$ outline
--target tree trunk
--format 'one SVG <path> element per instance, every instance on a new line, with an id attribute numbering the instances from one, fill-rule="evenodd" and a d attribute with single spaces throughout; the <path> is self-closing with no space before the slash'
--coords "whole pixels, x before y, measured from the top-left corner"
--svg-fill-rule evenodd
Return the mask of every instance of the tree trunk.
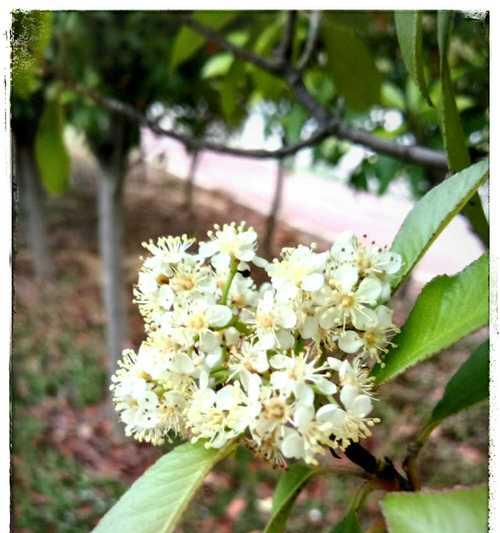
<path id="1" fill-rule="evenodd" d="M 103 171 L 98 181 L 98 203 L 99 243 L 102 262 L 102 293 L 106 317 L 106 333 L 108 356 L 108 372 L 109 378 L 115 371 L 122 351 L 128 338 L 127 309 L 124 292 L 123 259 L 123 232 L 124 224 L 123 185 L 125 169 L 125 156 L 123 146 L 123 131 L 117 127 L 117 135 L 113 158 L 110 165 L 102 165 Z"/>
<path id="2" fill-rule="evenodd" d="M 15 146 L 16 153 L 15 158 L 17 165 L 17 176 L 20 193 L 21 205 L 26 218 L 26 238 L 32 255 L 35 275 L 38 281 L 43 282 L 50 281 L 54 273 L 54 267 L 49 248 L 44 205 L 45 197 L 39 178 L 32 146 Z"/>
<path id="3" fill-rule="evenodd" d="M 196 170 L 198 165 L 199 159 L 199 152 L 200 151 L 196 150 L 191 153 L 191 159 L 190 166 L 188 174 L 185 185 L 185 207 L 188 212 L 192 212 L 193 202 L 193 195 L 194 185 L 196 174 Z"/>
<path id="4" fill-rule="evenodd" d="M 266 256 L 270 257 L 272 254 L 272 246 L 277 218 L 281 204 L 284 186 L 285 171 L 284 160 L 280 159 L 277 163 L 277 169 L 274 194 L 271 209 L 267 219 L 266 233 L 263 242 L 263 251 Z"/>

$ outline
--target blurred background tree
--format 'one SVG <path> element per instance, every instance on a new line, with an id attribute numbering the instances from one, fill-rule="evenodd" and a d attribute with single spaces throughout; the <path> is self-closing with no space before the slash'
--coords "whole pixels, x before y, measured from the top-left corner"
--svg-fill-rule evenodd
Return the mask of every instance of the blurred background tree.
<path id="1" fill-rule="evenodd" d="M 39 165 L 46 188 L 55 194 L 67 189 L 69 162 L 62 141 L 63 120 L 82 131 L 101 168 L 98 184 L 99 232 L 104 275 L 103 294 L 107 314 L 110 369 L 128 340 L 122 276 L 123 192 L 130 150 L 138 145 L 141 125 L 159 124 L 168 116 L 174 132 L 193 156 L 186 186 L 186 208 L 192 209 L 193 182 L 200 150 L 215 141 L 224 146 L 233 133 L 239 131 L 250 113 L 259 113 L 265 121 L 265 133 L 278 135 L 283 146 L 298 144 L 323 127 L 326 132 L 310 145 L 313 165 L 327 175 L 351 149 L 353 139 L 365 147 L 347 179 L 353 187 L 383 195 L 395 179 L 404 177 L 416 198 L 445 177 L 445 166 L 397 153 L 403 145 L 432 148 L 437 159 L 445 146 L 440 129 L 442 55 L 437 44 L 437 17 L 422 12 L 418 21 L 423 45 L 419 51 L 424 65 L 421 83 L 408 73 L 397 40 L 392 12 L 200 12 L 191 17 L 176 13 L 118 12 L 73 12 L 53 13 L 34 12 L 14 14 L 13 38 L 19 54 L 13 74 L 13 130 L 21 159 L 26 149 L 32 154 L 35 135 L 39 132 Z M 451 86 L 455 92 L 468 150 L 473 161 L 488 154 L 488 19 L 479 22 L 459 13 L 443 54 L 449 58 Z M 32 241 L 38 271 L 44 276 L 50 269 L 43 223 L 33 222 Z M 269 252 L 283 188 L 283 156 L 278 154 L 276 188 L 263 247 Z M 27 202 L 40 195 L 30 184 L 36 168 L 23 162 Z M 215 33 L 215 39 L 197 32 L 196 24 Z M 33 220 L 41 220 L 40 208 L 27 210 Z M 391 149 L 378 149 L 380 139 Z M 293 169 L 292 157 L 286 164 Z M 262 69 L 255 57 L 265 63 Z M 332 119 L 336 125 L 328 130 Z"/>

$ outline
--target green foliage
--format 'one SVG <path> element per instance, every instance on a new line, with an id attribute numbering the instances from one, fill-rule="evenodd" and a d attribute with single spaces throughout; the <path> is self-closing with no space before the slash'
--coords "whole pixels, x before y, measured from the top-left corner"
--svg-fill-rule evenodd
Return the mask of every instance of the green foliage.
<path id="1" fill-rule="evenodd" d="M 472 406 L 473 405 L 488 398 L 489 382 L 489 339 L 475 349 L 469 357 L 453 376 L 446 386 L 443 396 L 436 405 L 433 410 L 427 426 L 430 429 L 441 423 L 444 419 Z"/>
<path id="2" fill-rule="evenodd" d="M 481 486 L 472 488 L 448 491 L 424 491 L 413 493 L 389 493 L 383 499 L 381 505 L 390 533 L 478 533 L 487 531 L 487 520 L 488 500 L 486 487 Z"/>
<path id="3" fill-rule="evenodd" d="M 221 460 L 234 450 L 234 445 L 230 444 L 219 450 L 205 448 L 203 443 L 199 442 L 195 445 L 188 443 L 182 444 L 161 458 L 138 479 L 102 519 L 94 530 L 95 533 L 114 533 L 118 530 L 122 533 L 167 533 L 173 531 L 178 524 L 184 512 L 209 471 Z"/>
<path id="4" fill-rule="evenodd" d="M 286 523 L 295 501 L 302 489 L 312 476 L 318 473 L 318 471 L 299 463 L 290 466 L 287 471 L 281 475 L 273 496 L 272 511 L 272 516 L 265 529 L 265 533 L 284 533 L 286 530 Z"/>
<path id="5" fill-rule="evenodd" d="M 339 24 L 334 15 L 322 25 L 322 35 L 327 53 L 327 65 L 332 74 L 332 78 L 336 89 L 346 100 L 348 106 L 356 111 L 362 111 L 380 102 L 381 84 L 381 78 L 369 51 L 363 42 L 352 28 Z"/>
<path id="6" fill-rule="evenodd" d="M 64 141 L 63 133 L 64 127 L 64 118 L 63 109 L 58 97 L 46 101 L 44 110 L 39 123 L 35 139 L 35 155 L 41 179 L 48 192 L 56 195 L 61 194 L 67 190 L 69 186 L 70 160 Z"/>
<path id="7" fill-rule="evenodd" d="M 395 14 L 395 21 L 398 38 L 404 62 L 410 74 L 428 103 L 432 105 L 428 91 L 427 86 L 424 69 L 424 60 L 422 50 L 422 11 L 397 11 Z"/>
<path id="8" fill-rule="evenodd" d="M 378 365 L 374 368 L 373 374 L 379 384 L 393 378 L 411 366 L 428 358 L 451 345 L 470 333 L 487 324 L 488 320 L 488 256 L 484 255 L 455 276 L 439 275 L 424 287 L 400 333 L 393 339 L 395 346 L 384 359 L 384 366 Z"/>
<path id="9" fill-rule="evenodd" d="M 206 41 L 204 37 L 184 25 L 180 31 L 176 39 L 170 60 L 170 66 L 171 70 L 175 69 L 184 62 L 188 60 L 203 46 Z M 198 12 L 193 16 L 197 21 L 215 30 L 221 29 L 237 16 L 237 13 L 227 12 L 213 11 L 211 12 Z"/>
<path id="10" fill-rule="evenodd" d="M 453 171 L 458 171 L 470 165 L 470 159 L 465 135 L 456 102 L 448 59 L 448 53 L 453 17 L 451 11 L 438 11 L 437 20 L 440 65 L 441 87 L 440 112 L 443 137 L 448 159 L 449 168 Z M 489 227 L 478 195 L 475 195 L 472 203 L 467 203 L 463 212 L 470 220 L 474 228 L 483 241 L 488 245 L 489 239 Z"/>
<path id="11" fill-rule="evenodd" d="M 27 99 L 40 87 L 40 72 L 41 60 L 52 36 L 52 13 L 45 11 L 13 11 L 11 47 L 12 53 L 12 67 L 11 71 L 12 81 L 12 87 L 14 95 L 22 99 Z"/>
<path id="12" fill-rule="evenodd" d="M 362 532 L 357 516 L 356 512 L 354 510 L 350 510 L 338 524 L 332 529 L 330 533 L 362 533 Z"/>
<path id="13" fill-rule="evenodd" d="M 416 205 L 406 217 L 391 246 L 391 250 L 400 254 L 403 259 L 403 266 L 398 276 L 393 280 L 393 288 L 398 287 L 406 278 L 419 260 L 448 224 L 462 209 L 486 178 L 489 166 L 487 161 L 481 161 L 454 175 L 447 179 L 427 193 Z"/>

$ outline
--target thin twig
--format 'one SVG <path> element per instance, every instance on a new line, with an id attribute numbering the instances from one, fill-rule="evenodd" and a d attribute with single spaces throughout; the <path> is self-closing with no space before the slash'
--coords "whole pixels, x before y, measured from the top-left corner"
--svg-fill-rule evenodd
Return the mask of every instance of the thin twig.
<path id="1" fill-rule="evenodd" d="M 277 73 L 282 71 L 282 69 L 279 62 L 270 60 L 262 56 L 256 54 L 243 47 L 234 44 L 227 40 L 218 32 L 202 24 L 195 19 L 188 15 L 180 14 L 178 16 L 185 24 L 198 33 L 227 51 L 231 52 L 237 57 L 243 60 L 251 63 L 267 71 Z"/>
<path id="2" fill-rule="evenodd" d="M 316 46 L 318 38 L 321 18 L 321 11 L 316 10 L 311 12 L 309 17 L 310 21 L 309 30 L 306 43 L 301 57 L 299 60 L 297 67 L 297 70 L 302 73 L 309 65 L 312 59 Z"/>
<path id="3" fill-rule="evenodd" d="M 282 41 L 278 50 L 277 55 L 278 61 L 283 67 L 290 62 L 292 54 L 293 46 L 293 41 L 295 32 L 295 28 L 297 16 L 297 11 L 289 11 L 286 19 Z"/>

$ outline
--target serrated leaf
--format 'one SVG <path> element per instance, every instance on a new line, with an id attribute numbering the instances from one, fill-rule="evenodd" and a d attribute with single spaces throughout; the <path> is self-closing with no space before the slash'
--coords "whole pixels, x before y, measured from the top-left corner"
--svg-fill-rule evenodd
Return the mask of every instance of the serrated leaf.
<path id="1" fill-rule="evenodd" d="M 64 125 L 63 108 L 58 98 L 46 101 L 42 115 L 39 122 L 35 138 L 35 155 L 42 183 L 50 194 L 61 194 L 69 188 L 70 160 L 65 144 L 63 135 Z"/>
<path id="2" fill-rule="evenodd" d="M 382 510 L 390 533 L 486 533 L 487 529 L 488 495 L 485 486 L 447 491 L 423 491 L 412 493 L 388 493 L 381 502 Z"/>
<path id="3" fill-rule="evenodd" d="M 204 37 L 187 26 L 183 26 L 176 38 L 170 61 L 170 67 L 172 71 L 181 64 L 191 58 L 203 45 L 206 41 Z M 213 11 L 211 12 L 200 12 L 193 15 L 193 18 L 202 24 L 215 30 L 220 30 L 238 15 L 235 12 Z"/>
<path id="4" fill-rule="evenodd" d="M 297 463 L 289 467 L 289 469 L 281 475 L 273 497 L 272 510 L 272 516 L 265 529 L 264 533 L 285 533 L 287 520 L 296 498 L 309 479 L 313 476 L 318 473 L 318 469 L 312 469 L 302 464 Z"/>
<path id="5" fill-rule="evenodd" d="M 331 73 L 337 92 L 344 96 L 349 107 L 357 111 L 363 111 L 380 102 L 381 86 L 381 76 L 376 68 L 369 50 L 353 29 L 330 20 L 323 23 L 321 32 L 327 53 L 327 67 Z"/>
<path id="6" fill-rule="evenodd" d="M 384 359 L 385 366 L 376 365 L 373 372 L 378 384 L 393 378 L 408 368 L 425 360 L 440 351 L 450 346 L 468 334 L 488 324 L 488 256 L 485 254 L 462 271 L 454 276 L 438 276 L 424 287 L 400 333 L 393 340 L 395 346 Z"/>
<path id="7" fill-rule="evenodd" d="M 93 531 L 95 533 L 167 533 L 172 532 L 181 519 L 182 515 L 210 470 L 234 449 L 233 443 L 219 450 L 205 448 L 202 442 L 196 444 L 184 443 L 162 457 L 139 478 L 101 520 Z"/>
<path id="8" fill-rule="evenodd" d="M 392 281 L 393 288 L 398 287 L 406 278 L 422 256 L 456 214 L 458 214 L 485 180 L 488 173 L 489 165 L 487 160 L 483 160 L 448 178 L 432 189 L 423 197 L 417 203 L 405 219 L 392 244 L 391 250 L 400 254 L 403 260 L 403 265 L 401 271 Z"/>
<path id="9" fill-rule="evenodd" d="M 469 357 L 452 377 L 446 386 L 443 396 L 434 408 L 427 426 L 434 427 L 446 418 L 470 407 L 475 404 L 488 398 L 489 384 L 489 339 L 475 349 Z"/>
<path id="10" fill-rule="evenodd" d="M 453 13 L 443 10 L 438 12 L 437 19 L 440 62 L 441 94 L 439 109 L 440 109 L 441 125 L 444 143 L 448 158 L 448 165 L 451 171 L 458 171 L 470 165 L 470 158 L 467 146 L 467 142 L 461 122 L 455 98 L 448 60 L 448 50 L 453 19 Z M 489 243 L 489 226 L 483 210 L 479 196 L 476 194 L 470 203 L 464 205 L 464 214 L 470 221 L 475 231 L 487 247 Z"/>
<path id="11" fill-rule="evenodd" d="M 403 59 L 407 69 L 429 105 L 433 105 L 429 95 L 424 69 L 424 63 L 422 49 L 422 11 L 395 11 L 395 19 L 396 29 Z"/>
<path id="12" fill-rule="evenodd" d="M 354 510 L 350 510 L 338 524 L 331 529 L 330 533 L 362 533 L 362 532 L 357 516 L 356 512 Z"/>

